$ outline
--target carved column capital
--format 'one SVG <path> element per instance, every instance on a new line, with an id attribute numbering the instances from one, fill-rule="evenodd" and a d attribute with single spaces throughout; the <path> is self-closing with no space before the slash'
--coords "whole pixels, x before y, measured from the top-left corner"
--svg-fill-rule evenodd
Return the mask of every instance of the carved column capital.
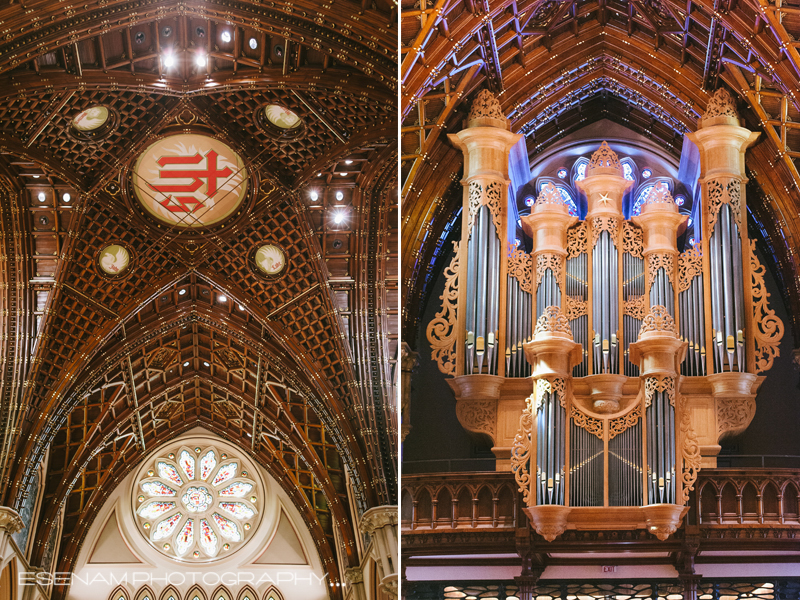
<path id="1" fill-rule="evenodd" d="M 20 531 L 24 528 L 24 524 L 21 518 L 17 512 L 9 507 L 0 506 L 0 529 L 6 532 L 7 534 L 12 535 Z"/>

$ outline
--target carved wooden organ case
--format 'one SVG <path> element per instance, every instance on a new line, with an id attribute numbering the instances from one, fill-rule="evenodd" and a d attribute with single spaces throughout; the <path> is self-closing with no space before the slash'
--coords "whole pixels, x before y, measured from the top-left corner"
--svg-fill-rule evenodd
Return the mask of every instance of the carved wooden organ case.
<path id="1" fill-rule="evenodd" d="M 588 200 L 585 220 L 572 215 L 556 187 L 545 185 L 522 226 L 534 243 L 530 254 L 508 243 L 508 155 L 520 136 L 510 132 L 497 100 L 486 90 L 477 95 L 466 129 L 448 137 L 465 154 L 462 238 L 447 271 L 442 307 L 427 329 L 433 356 L 456 394 L 458 419 L 468 432 L 491 443 L 498 469 L 514 471 L 533 528 L 550 541 L 566 529 L 647 529 L 664 540 L 678 528 L 699 468 L 715 466 L 721 438 L 744 431 L 755 414 L 755 395 L 777 352 L 784 326 L 769 307 L 763 268 L 747 235 L 744 154 L 758 136 L 740 125 L 731 97 L 722 89 L 715 94 L 696 132 L 688 136 L 701 152 L 701 223 L 695 226 L 696 244 L 679 254 L 676 244 L 686 224 L 666 186 L 655 186 L 642 205 L 640 214 L 625 220 L 621 201 L 631 182 L 624 178 L 618 157 L 605 141 L 594 154 L 579 185 Z"/>

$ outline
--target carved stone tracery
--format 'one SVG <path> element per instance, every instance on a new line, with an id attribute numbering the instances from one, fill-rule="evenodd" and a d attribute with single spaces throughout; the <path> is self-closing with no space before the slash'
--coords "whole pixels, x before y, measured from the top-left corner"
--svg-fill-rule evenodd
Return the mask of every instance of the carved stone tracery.
<path id="1" fill-rule="evenodd" d="M 753 334 L 755 349 L 755 368 L 757 373 L 769 370 L 772 366 L 775 358 L 780 355 L 779 345 L 784 333 L 784 324 L 769 306 L 768 299 L 770 295 L 766 288 L 764 277 L 766 268 L 759 261 L 755 252 L 755 241 L 751 240 L 749 249 L 752 284 L 753 310 Z"/>
<path id="2" fill-rule="evenodd" d="M 440 298 L 442 302 L 442 309 L 436 313 L 435 317 L 429 324 L 426 331 L 427 338 L 431 344 L 432 359 L 436 361 L 440 371 L 446 375 L 455 375 L 456 355 L 455 348 L 457 336 L 457 328 L 458 276 L 461 257 L 461 250 L 459 242 L 453 242 L 455 252 L 450 264 L 444 271 L 446 281 L 444 290 Z"/>

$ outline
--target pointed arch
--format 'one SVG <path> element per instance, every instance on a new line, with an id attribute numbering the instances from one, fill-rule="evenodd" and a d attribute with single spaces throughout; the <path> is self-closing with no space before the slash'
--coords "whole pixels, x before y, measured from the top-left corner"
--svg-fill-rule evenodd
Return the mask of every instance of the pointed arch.
<path id="1" fill-rule="evenodd" d="M 258 596 L 254 589 L 250 585 L 245 585 L 239 593 L 237 600 L 258 600 Z"/>
<path id="2" fill-rule="evenodd" d="M 116 588 L 113 591 L 109 596 L 109 600 L 129 600 L 129 596 L 128 593 L 123 586 L 120 585 Z"/>
<path id="3" fill-rule="evenodd" d="M 155 595 L 150 587 L 144 584 L 137 593 L 134 600 L 156 600 L 157 596 Z M 112 600 L 118 600 L 117 598 Z"/>
<path id="4" fill-rule="evenodd" d="M 213 593 L 211 596 L 211 600 L 234 600 L 230 592 L 224 585 L 220 585 Z"/>
<path id="5" fill-rule="evenodd" d="M 200 585 L 196 584 L 190 588 L 184 597 L 184 600 L 207 600 L 206 595 Z"/>
<path id="6" fill-rule="evenodd" d="M 273 585 L 266 590 L 262 600 L 284 600 L 282 595 L 278 588 Z"/>
<path id="7" fill-rule="evenodd" d="M 181 600 L 181 595 L 175 587 L 169 584 L 164 590 L 161 595 L 159 600 Z"/>

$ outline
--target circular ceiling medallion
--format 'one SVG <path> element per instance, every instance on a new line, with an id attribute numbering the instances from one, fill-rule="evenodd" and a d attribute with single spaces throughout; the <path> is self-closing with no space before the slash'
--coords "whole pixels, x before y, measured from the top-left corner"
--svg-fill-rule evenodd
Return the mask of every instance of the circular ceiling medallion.
<path id="1" fill-rule="evenodd" d="M 98 265 L 101 271 L 106 274 L 112 276 L 120 275 L 126 271 L 130 265 L 131 260 L 131 256 L 128 250 L 123 246 L 116 244 L 111 244 L 104 247 L 100 252 L 98 258 Z"/>
<path id="2" fill-rule="evenodd" d="M 240 156 L 224 143 L 211 137 L 195 134 L 178 134 L 161 139 L 148 147 L 135 163 L 132 175 L 133 192 L 138 200 L 149 214 L 168 225 L 188 228 L 205 227 L 219 222 L 232 215 L 245 199 L 248 179 L 247 171 Z"/>
<path id="3" fill-rule="evenodd" d="M 72 122 L 72 127 L 78 131 L 86 133 L 98 130 L 106 124 L 110 117 L 110 112 L 105 106 L 97 105 L 84 110 L 75 117 Z"/>
<path id="4" fill-rule="evenodd" d="M 260 247 L 256 252 L 254 257 L 254 261 L 258 269 L 264 274 L 270 276 L 275 276 L 280 274 L 286 267 L 286 256 L 282 248 L 274 244 L 267 244 Z"/>
<path id="5" fill-rule="evenodd" d="M 161 553 L 180 560 L 195 562 L 208 562 L 226 557 L 243 545 L 254 531 L 263 511 L 263 489 L 248 471 L 253 468 L 244 463 L 240 458 L 218 450 L 213 446 L 196 446 L 189 444 L 181 444 L 174 448 L 165 450 L 149 461 L 141 471 L 133 491 L 132 505 L 138 529 L 148 542 Z"/>
<path id="6" fill-rule="evenodd" d="M 298 126 L 301 121 L 300 117 L 294 112 L 282 106 L 275 104 L 268 105 L 264 110 L 267 119 L 274 125 L 283 129 L 292 129 Z"/>

